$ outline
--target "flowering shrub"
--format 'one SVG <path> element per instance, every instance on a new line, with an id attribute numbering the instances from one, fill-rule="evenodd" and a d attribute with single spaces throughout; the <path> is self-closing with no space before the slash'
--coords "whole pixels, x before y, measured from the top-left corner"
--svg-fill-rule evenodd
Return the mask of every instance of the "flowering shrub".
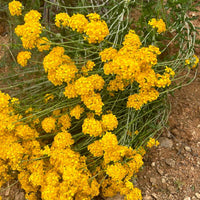
<path id="1" fill-rule="evenodd" d="M 155 133 L 163 126 L 166 109 L 165 104 L 166 94 L 173 86 L 171 85 L 178 67 L 173 63 L 178 62 L 183 66 L 192 65 L 188 69 L 197 67 L 198 59 L 195 55 L 189 54 L 185 57 L 163 62 L 159 57 L 162 53 L 163 49 L 156 44 L 155 39 L 162 36 L 168 28 L 163 19 L 149 19 L 146 29 L 151 29 L 147 35 L 141 36 L 131 29 L 120 33 L 120 25 L 124 26 L 122 20 L 126 16 L 124 12 L 128 7 L 131 1 L 119 1 L 119 5 L 115 6 L 115 1 L 108 2 L 114 7 L 106 14 L 119 15 L 117 10 L 123 5 L 123 11 L 113 23 L 110 18 L 106 20 L 97 12 L 78 12 L 71 14 L 61 12 L 56 14 L 54 23 L 48 28 L 43 25 L 41 12 L 34 10 L 24 13 L 22 4 L 18 1 L 12 1 L 9 5 L 10 15 L 23 15 L 24 23 L 16 26 L 15 33 L 20 39 L 23 47 L 17 56 L 17 62 L 27 74 L 35 71 L 40 73 L 32 77 L 33 82 L 27 81 L 28 85 L 24 85 L 26 93 L 20 92 L 17 99 L 0 91 L 0 140 L 2 144 L 0 151 L 0 169 L 1 185 L 12 178 L 10 171 L 14 172 L 26 194 L 28 200 L 42 199 L 47 200 L 67 199 L 86 200 L 92 199 L 101 193 L 106 197 L 111 197 L 119 193 L 127 200 L 142 200 L 141 191 L 133 185 L 131 180 L 143 165 L 143 158 L 147 149 L 160 144 L 154 137 Z M 118 28 L 114 29 L 115 22 L 119 24 Z"/>

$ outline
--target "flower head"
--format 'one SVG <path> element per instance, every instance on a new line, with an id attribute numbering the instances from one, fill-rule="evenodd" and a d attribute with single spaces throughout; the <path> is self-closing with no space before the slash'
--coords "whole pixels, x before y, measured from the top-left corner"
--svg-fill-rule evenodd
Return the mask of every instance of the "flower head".
<path id="1" fill-rule="evenodd" d="M 19 52 L 17 56 L 17 60 L 18 64 L 19 64 L 23 67 L 25 67 L 26 66 L 28 61 L 31 57 L 31 52 L 27 51 L 22 51 L 20 52 Z"/>
<path id="2" fill-rule="evenodd" d="M 9 3 L 9 9 L 10 13 L 12 16 L 17 15 L 18 16 L 22 14 L 22 9 L 23 7 L 21 2 L 19 1 L 15 1 L 15 0 Z"/>
<path id="3" fill-rule="evenodd" d="M 41 124 L 42 124 L 42 126 L 43 130 L 47 133 L 49 133 L 53 130 L 55 130 L 55 126 L 56 120 L 52 117 L 48 117 L 44 119 Z"/>
<path id="4" fill-rule="evenodd" d="M 154 18 L 153 18 L 147 23 L 150 25 L 154 28 L 157 28 L 157 31 L 159 34 L 166 31 L 166 26 L 165 22 L 161 19 L 157 20 Z"/>

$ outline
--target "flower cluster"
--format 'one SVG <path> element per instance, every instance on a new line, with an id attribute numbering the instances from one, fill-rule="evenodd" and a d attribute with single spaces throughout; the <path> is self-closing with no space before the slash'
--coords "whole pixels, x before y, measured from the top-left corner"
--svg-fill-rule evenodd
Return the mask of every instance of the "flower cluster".
<path id="1" fill-rule="evenodd" d="M 26 66 L 28 61 L 31 57 L 31 52 L 27 51 L 23 51 L 19 52 L 17 56 L 17 60 L 18 64 L 19 64 L 23 67 Z"/>
<path id="2" fill-rule="evenodd" d="M 43 38 L 39 38 L 37 41 L 37 44 L 36 45 L 39 51 L 41 52 L 47 50 L 51 49 L 50 48 L 50 44 L 49 41 L 47 37 L 41 37 Z"/>
<path id="3" fill-rule="evenodd" d="M 76 72 L 78 71 L 74 63 L 69 56 L 65 55 L 64 54 L 64 48 L 62 47 L 54 47 L 44 59 L 43 61 L 43 65 L 45 70 L 48 74 L 48 78 L 55 86 L 60 85 L 64 82 L 68 83 L 74 79 L 75 77 Z"/>
<path id="4" fill-rule="evenodd" d="M 115 75 L 115 78 L 109 82 L 107 89 L 109 91 L 122 91 L 129 85 L 133 84 L 137 82 L 139 86 L 139 90 L 138 93 L 133 94 L 128 97 L 127 108 L 134 108 L 138 110 L 145 104 L 149 102 L 153 101 L 157 99 L 160 93 L 155 89 L 157 88 L 169 86 L 171 82 L 170 78 L 174 76 L 174 73 L 172 69 L 167 66 L 163 75 L 154 72 L 153 66 L 157 64 L 157 57 L 160 53 L 159 48 L 151 45 L 148 47 L 140 47 L 141 43 L 138 35 L 131 29 L 127 35 L 126 35 L 123 43 L 123 47 L 117 51 L 111 47 L 103 50 L 100 54 L 102 62 L 105 62 L 104 67 L 104 73 L 107 75 Z"/>
<path id="5" fill-rule="evenodd" d="M 54 138 L 51 148 L 43 142 L 41 143 L 35 139 L 39 136 L 37 130 L 24 123 L 20 122 L 15 123 L 21 116 L 12 114 L 13 109 L 11 106 L 12 98 L 8 95 L 0 92 L 0 124 L 1 134 L 0 141 L 2 142 L 2 146 L 0 150 L 0 162 L 1 166 L 0 171 L 0 185 L 12 178 L 9 174 L 10 170 L 18 170 L 18 179 L 22 187 L 26 193 L 26 198 L 32 200 L 37 200 L 37 194 L 39 190 L 41 193 L 41 198 L 45 200 L 54 199 L 72 199 L 76 196 L 76 200 L 91 199 L 99 194 L 99 189 L 100 185 L 95 178 L 92 178 L 92 174 L 88 169 L 86 163 L 86 157 L 82 156 L 78 153 L 72 150 L 71 147 L 74 143 L 71 134 L 65 130 L 58 132 Z M 47 133 L 55 129 L 55 121 L 51 116 L 42 120 L 42 126 Z"/>
<path id="6" fill-rule="evenodd" d="M 118 125 L 118 121 L 116 117 L 116 116 L 111 113 L 110 114 L 102 115 L 102 119 L 101 121 L 97 120 L 93 117 L 89 117 L 85 118 L 85 119 L 82 126 L 82 131 L 84 134 L 88 134 L 95 137 L 100 136 L 107 131 L 110 131 L 116 129 Z"/>
<path id="7" fill-rule="evenodd" d="M 191 68 L 195 68 L 198 64 L 199 62 L 199 58 L 195 55 L 194 55 L 190 58 L 185 60 L 185 65 L 187 65 L 191 67 Z"/>
<path id="8" fill-rule="evenodd" d="M 161 19 L 157 20 L 154 18 L 153 18 L 147 23 L 150 25 L 154 28 L 157 28 L 157 31 L 159 34 L 166 31 L 166 26 L 163 20 Z"/>
<path id="9" fill-rule="evenodd" d="M 41 17 L 41 15 L 38 11 L 34 10 L 32 10 L 25 14 L 24 18 L 25 24 L 21 25 L 19 25 L 15 28 L 15 32 L 17 36 L 21 37 L 21 40 L 24 48 L 27 49 L 31 49 L 35 47 L 36 47 L 37 43 L 38 40 L 42 31 L 42 27 L 40 22 L 39 21 Z"/>
<path id="10" fill-rule="evenodd" d="M 56 15 L 55 20 L 55 25 L 60 28 L 62 25 L 64 27 L 69 26 L 69 22 L 70 18 L 68 14 L 66 13 L 60 13 Z"/>
<path id="11" fill-rule="evenodd" d="M 80 119 L 81 114 L 84 112 L 84 107 L 83 109 L 80 105 L 76 105 L 73 109 L 71 109 L 70 113 L 71 117 L 75 117 L 75 119 Z"/>
<path id="12" fill-rule="evenodd" d="M 133 196 L 137 200 L 142 199 L 140 190 L 133 187 L 133 184 L 129 181 L 133 174 L 137 173 L 139 169 L 143 164 L 142 157 L 137 151 L 122 145 L 118 145 L 118 141 L 116 136 L 110 132 L 106 132 L 106 133 L 101 139 L 96 141 L 88 146 L 89 151 L 91 152 L 93 156 L 98 157 L 103 156 L 103 163 L 101 167 L 104 172 L 105 170 L 108 177 L 103 180 L 103 194 L 107 197 L 111 197 L 120 192 L 120 194 L 125 195 L 127 199 L 132 199 L 128 196 Z M 127 184 L 132 187 L 131 188 L 127 187 Z M 102 175 L 98 178 L 101 180 Z M 99 171 L 101 169 L 96 169 Z"/>
<path id="13" fill-rule="evenodd" d="M 16 16 L 22 15 L 22 9 L 23 7 L 21 2 L 19 1 L 15 1 L 15 0 L 9 3 L 9 10 L 11 15 L 13 16 L 18 15 Z"/>
<path id="14" fill-rule="evenodd" d="M 154 146 L 156 146 L 156 148 L 159 144 L 159 142 L 153 138 L 152 139 L 151 137 L 147 143 L 147 147 L 152 148 Z"/>
<path id="15" fill-rule="evenodd" d="M 42 122 L 42 126 L 43 130 L 47 133 L 49 133 L 54 130 L 55 130 L 55 126 L 56 120 L 55 119 L 51 117 L 49 117 L 45 118 Z"/>
<path id="16" fill-rule="evenodd" d="M 95 13 L 92 13 L 86 16 L 90 19 L 90 23 L 87 24 L 84 31 L 86 35 L 85 39 L 87 39 L 89 43 L 99 43 L 104 40 L 104 39 L 109 33 L 109 31 L 107 25 L 105 21 L 101 20 L 99 15 Z"/>
<path id="17" fill-rule="evenodd" d="M 78 14 L 73 14 L 73 16 L 69 17 L 70 16 L 66 13 L 60 13 L 56 15 L 55 20 L 55 24 L 57 27 L 61 27 L 61 26 L 65 27 L 69 27 L 74 31 L 76 31 L 80 33 L 84 33 L 86 36 L 83 37 L 88 40 L 89 43 L 99 43 L 104 40 L 104 39 L 108 34 L 109 36 L 109 31 L 106 22 L 103 20 L 101 20 L 100 15 L 99 15 L 95 13 L 91 13 L 88 15 L 86 16 L 89 18 L 89 22 L 87 19 L 84 15 L 77 13 Z"/>

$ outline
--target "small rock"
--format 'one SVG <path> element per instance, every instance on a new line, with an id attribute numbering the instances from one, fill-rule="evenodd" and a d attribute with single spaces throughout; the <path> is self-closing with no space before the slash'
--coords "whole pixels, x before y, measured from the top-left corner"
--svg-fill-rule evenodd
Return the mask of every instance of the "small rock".
<path id="1" fill-rule="evenodd" d="M 152 195 L 151 195 L 154 199 L 158 199 L 157 194 L 156 193 L 152 193 Z"/>
<path id="2" fill-rule="evenodd" d="M 191 200 L 191 198 L 189 197 L 185 197 L 184 200 Z"/>
<path id="3" fill-rule="evenodd" d="M 166 159 L 166 161 L 165 161 L 167 165 L 172 166 L 170 167 L 175 167 L 176 162 L 174 161 L 176 160 L 170 159 Z"/>
<path id="4" fill-rule="evenodd" d="M 161 169 L 157 167 L 157 172 L 162 176 L 164 173 L 165 172 Z"/>
<path id="5" fill-rule="evenodd" d="M 191 148 L 189 146 L 185 146 L 184 148 L 187 152 L 191 152 Z"/>
<path id="6" fill-rule="evenodd" d="M 191 170 L 194 171 L 194 167 L 191 167 Z"/>
<path id="7" fill-rule="evenodd" d="M 200 193 L 195 193 L 195 195 L 199 200 L 200 198 Z"/>
<path id="8" fill-rule="evenodd" d="M 173 141 L 172 140 L 165 137 L 161 137 L 159 140 L 160 144 L 160 147 L 168 148 L 172 148 L 173 144 Z"/>
<path id="9" fill-rule="evenodd" d="M 150 181 L 152 184 L 153 185 L 155 185 L 157 181 L 156 178 L 152 177 L 151 176 Z"/>
<path id="10" fill-rule="evenodd" d="M 155 167 L 156 164 L 154 163 L 156 162 L 152 162 L 151 165 L 153 167 Z"/>
<path id="11" fill-rule="evenodd" d="M 13 200 L 24 200 L 25 199 L 25 195 L 24 192 L 19 192 L 21 193 L 17 193 L 15 196 L 15 199 Z"/>
<path id="12" fill-rule="evenodd" d="M 164 185 L 166 182 L 165 178 L 162 178 L 161 181 Z"/>
<path id="13" fill-rule="evenodd" d="M 200 142 L 198 142 L 197 145 L 197 147 L 200 147 Z"/>
<path id="14" fill-rule="evenodd" d="M 178 129 L 174 128 L 171 132 L 175 135 L 179 135 L 179 133 Z"/>
<path id="15" fill-rule="evenodd" d="M 9 186 L 6 190 L 4 195 L 7 196 L 9 196 L 10 192 L 10 188 Z"/>
<path id="16" fill-rule="evenodd" d="M 150 196 L 145 196 L 144 195 L 143 200 L 152 200 L 154 199 Z"/>
<path id="17" fill-rule="evenodd" d="M 169 190 L 171 194 L 175 194 L 176 192 L 176 188 L 173 186 L 169 186 L 168 189 Z"/>

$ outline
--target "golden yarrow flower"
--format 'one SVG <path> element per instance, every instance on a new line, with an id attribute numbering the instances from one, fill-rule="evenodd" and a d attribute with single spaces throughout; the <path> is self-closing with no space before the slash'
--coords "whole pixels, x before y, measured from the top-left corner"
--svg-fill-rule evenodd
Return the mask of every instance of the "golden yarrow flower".
<path id="1" fill-rule="evenodd" d="M 91 136 L 98 137 L 96 136 L 101 136 L 102 134 L 102 127 L 101 122 L 93 118 L 86 118 L 83 123 L 82 128 L 82 132 L 85 134 L 89 134 Z"/>
<path id="2" fill-rule="evenodd" d="M 28 61 L 31 57 L 31 52 L 27 51 L 22 51 L 20 52 L 19 52 L 17 56 L 17 60 L 18 64 L 19 64 L 23 67 L 25 67 L 26 66 Z"/>
<path id="3" fill-rule="evenodd" d="M 13 16 L 17 15 L 18 16 L 22 14 L 22 10 L 23 6 L 21 2 L 19 1 L 15 1 L 15 0 L 9 3 L 9 10 L 11 15 Z"/>
<path id="4" fill-rule="evenodd" d="M 41 52 L 47 50 L 51 49 L 50 48 L 50 44 L 49 41 L 47 37 L 41 37 L 43 38 L 39 38 L 37 41 L 37 44 L 36 45 L 39 51 Z"/>
<path id="5" fill-rule="evenodd" d="M 71 126 L 71 119 L 69 115 L 67 114 L 65 114 L 61 116 L 58 120 L 58 124 L 59 124 L 65 129 L 69 129 Z"/>
<path id="6" fill-rule="evenodd" d="M 84 31 L 86 35 L 85 39 L 87 39 L 89 43 L 99 43 L 104 40 L 105 37 L 109 35 L 109 30 L 107 25 L 105 21 L 101 20 L 101 21 L 99 20 L 97 21 L 92 21 L 86 25 L 86 26 L 84 30 Z"/>
<path id="7" fill-rule="evenodd" d="M 194 54 L 193 59 L 195 59 L 194 64 L 193 63 L 192 68 L 194 68 L 198 65 L 199 61 L 199 58 L 195 55 Z"/>
<path id="8" fill-rule="evenodd" d="M 166 31 L 166 26 L 165 22 L 161 19 L 157 20 L 154 18 L 153 18 L 147 23 L 150 25 L 154 28 L 157 28 L 157 31 L 159 34 Z"/>
<path id="9" fill-rule="evenodd" d="M 152 139 L 151 137 L 147 143 L 147 147 L 152 148 L 154 146 L 156 146 L 156 148 L 159 144 L 159 142 L 153 138 Z"/>
<path id="10" fill-rule="evenodd" d="M 91 13 L 86 16 L 88 17 L 90 21 L 97 21 L 101 19 L 100 15 L 96 13 Z"/>
<path id="11" fill-rule="evenodd" d="M 107 131 L 111 131 L 115 129 L 115 127 L 116 129 L 118 125 L 118 121 L 116 116 L 111 113 L 109 114 L 107 114 L 102 116 L 102 122 L 103 128 Z"/>
<path id="12" fill-rule="evenodd" d="M 87 27 L 88 21 L 85 17 L 84 15 L 80 14 L 73 14 L 73 15 L 70 19 L 69 23 L 69 27 L 72 28 L 73 31 L 75 31 L 75 30 L 80 33 L 83 33 L 85 29 L 86 25 Z"/>
<path id="13" fill-rule="evenodd" d="M 67 131 L 61 131 L 63 132 L 59 132 L 54 138 L 54 141 L 52 145 L 52 146 L 56 148 L 63 149 L 66 147 L 70 147 L 74 142 L 74 140 L 72 138 L 71 134 Z"/>
<path id="14" fill-rule="evenodd" d="M 55 25 L 60 28 L 62 25 L 64 27 L 69 26 L 70 17 L 69 16 L 67 13 L 60 13 L 56 15 L 55 20 Z"/>
<path id="15" fill-rule="evenodd" d="M 48 117 L 44 119 L 41 124 L 43 129 L 46 133 L 50 133 L 51 131 L 55 130 L 56 120 L 52 117 Z"/>
<path id="16" fill-rule="evenodd" d="M 71 117 L 75 117 L 76 119 L 80 119 L 81 114 L 84 112 L 84 107 L 83 109 L 80 105 L 76 105 L 70 112 Z"/>
<path id="17" fill-rule="evenodd" d="M 46 104 L 49 100 L 53 100 L 54 99 L 54 95 L 52 94 L 46 94 L 44 97 L 45 102 Z"/>
<path id="18" fill-rule="evenodd" d="M 29 12 L 25 14 L 24 19 L 25 23 L 38 22 L 39 22 L 39 21 L 41 18 L 41 13 L 40 13 L 36 10 L 33 10 L 29 11 Z"/>

